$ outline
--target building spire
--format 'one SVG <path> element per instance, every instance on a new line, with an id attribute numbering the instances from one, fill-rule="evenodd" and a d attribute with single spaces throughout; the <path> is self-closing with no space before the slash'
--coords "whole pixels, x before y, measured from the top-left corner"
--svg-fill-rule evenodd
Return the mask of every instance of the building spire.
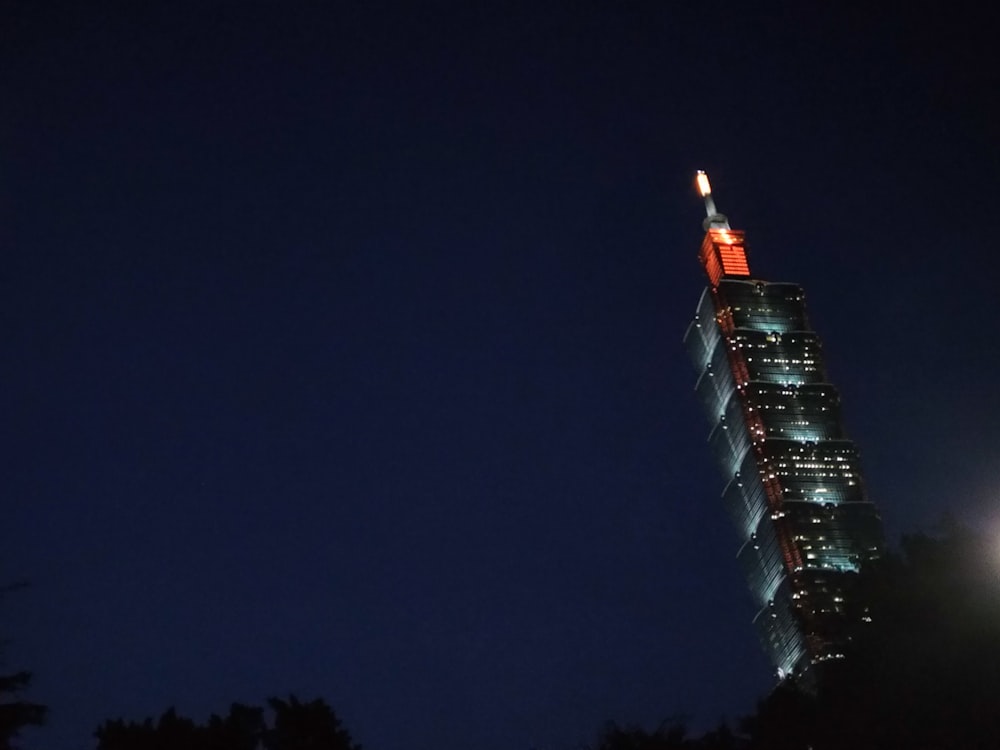
<path id="1" fill-rule="evenodd" d="M 702 170 L 698 170 L 696 176 L 696 182 L 699 193 L 704 199 L 706 211 L 706 218 L 703 222 L 703 228 L 707 231 L 710 229 L 730 229 L 730 225 L 726 216 L 718 212 L 712 195 L 711 188 L 707 174 Z"/>

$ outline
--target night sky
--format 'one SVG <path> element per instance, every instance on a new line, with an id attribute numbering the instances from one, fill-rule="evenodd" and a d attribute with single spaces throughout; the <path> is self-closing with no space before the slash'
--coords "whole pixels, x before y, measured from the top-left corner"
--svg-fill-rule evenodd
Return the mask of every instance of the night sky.
<path id="1" fill-rule="evenodd" d="M 27 736 L 31 747 L 83 750 L 104 718 L 157 715 L 171 705 L 196 718 L 278 694 L 326 698 L 370 750 L 578 748 L 608 719 L 647 724 L 686 715 L 697 729 L 748 712 L 773 682 L 750 621 L 753 614 L 727 516 L 682 338 L 705 282 L 696 258 L 704 211 L 692 185 L 696 168 L 709 171 L 719 207 L 747 237 L 752 271 L 763 279 L 803 283 L 868 481 L 890 537 L 936 524 L 947 512 L 1000 531 L 1000 329 L 995 325 L 1000 246 L 992 225 L 1000 200 L 995 23 L 952 2 L 857 11 L 808 3 L 567 2 L 563 3 L 0 3 L 0 342 L 3 453 L 0 579 L 32 582 L 2 603 L 3 669 L 34 670 L 32 697 L 51 706 L 50 727 Z"/>

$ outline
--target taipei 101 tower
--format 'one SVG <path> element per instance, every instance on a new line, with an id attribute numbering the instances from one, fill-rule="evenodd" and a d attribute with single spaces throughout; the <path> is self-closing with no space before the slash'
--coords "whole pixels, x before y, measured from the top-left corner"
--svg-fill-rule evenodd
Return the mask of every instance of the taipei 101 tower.
<path id="1" fill-rule="evenodd" d="M 711 421 L 709 443 L 725 475 L 723 501 L 741 537 L 738 555 L 756 604 L 755 625 L 779 677 L 803 676 L 819 663 L 844 656 L 857 572 L 862 564 L 880 555 L 883 537 L 879 515 L 866 495 L 857 448 L 843 433 L 838 390 L 827 379 L 821 342 L 807 320 L 803 291 L 797 284 L 768 282 L 750 275 L 743 232 L 731 229 L 727 218 L 717 211 L 707 176 L 699 171 L 696 181 L 707 211 L 699 257 L 709 280 L 684 340 L 698 373 L 696 389 Z"/>

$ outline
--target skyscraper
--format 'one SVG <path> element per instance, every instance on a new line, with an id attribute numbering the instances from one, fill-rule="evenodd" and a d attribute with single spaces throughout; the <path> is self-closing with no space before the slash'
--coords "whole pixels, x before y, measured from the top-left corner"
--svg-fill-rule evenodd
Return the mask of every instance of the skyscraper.
<path id="1" fill-rule="evenodd" d="M 701 171 L 696 178 L 708 212 L 699 256 L 709 280 L 684 341 L 699 374 L 696 387 L 712 424 L 709 441 L 727 479 L 722 499 L 738 529 L 741 545 L 737 556 L 745 572 L 757 607 L 754 623 L 779 676 L 802 675 L 817 663 L 843 656 L 849 605 L 860 564 L 879 555 L 883 540 L 880 519 L 863 486 L 858 450 L 842 430 L 839 392 L 827 380 L 820 339 L 808 323 L 802 289 L 797 284 L 768 282 L 750 276 L 743 233 L 730 228 L 728 220 L 716 210 L 707 176 Z"/>

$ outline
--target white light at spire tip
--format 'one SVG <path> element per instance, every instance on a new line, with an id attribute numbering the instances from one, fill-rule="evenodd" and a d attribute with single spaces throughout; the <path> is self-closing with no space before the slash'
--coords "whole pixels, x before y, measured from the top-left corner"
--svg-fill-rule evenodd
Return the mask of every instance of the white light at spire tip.
<path id="1" fill-rule="evenodd" d="M 707 175 L 703 170 L 698 170 L 696 178 L 698 188 L 701 196 L 704 197 L 711 194 L 711 187 Z"/>

